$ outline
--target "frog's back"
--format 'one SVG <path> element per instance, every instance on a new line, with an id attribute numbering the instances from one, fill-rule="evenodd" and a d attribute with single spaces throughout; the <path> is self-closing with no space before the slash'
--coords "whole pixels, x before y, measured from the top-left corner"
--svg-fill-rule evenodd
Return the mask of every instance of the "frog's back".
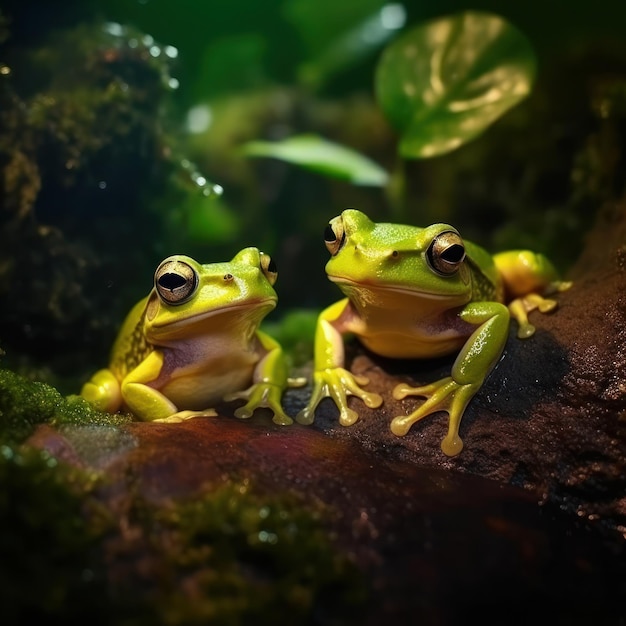
<path id="1" fill-rule="evenodd" d="M 137 303 L 131 310 L 124 321 L 112 348 L 110 363 L 110 369 L 116 377 L 120 381 L 153 351 L 153 346 L 147 341 L 143 330 L 146 305 L 148 296 Z"/>

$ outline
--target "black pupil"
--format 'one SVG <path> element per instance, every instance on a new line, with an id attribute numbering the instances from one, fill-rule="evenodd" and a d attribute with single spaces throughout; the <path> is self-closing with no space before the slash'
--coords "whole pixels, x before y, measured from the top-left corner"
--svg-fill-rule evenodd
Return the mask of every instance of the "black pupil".
<path id="1" fill-rule="evenodd" d="M 267 271 L 271 273 L 277 273 L 277 266 L 273 259 L 270 259 L 269 263 L 268 264 Z"/>
<path id="2" fill-rule="evenodd" d="M 329 224 L 325 227 L 324 234 L 324 240 L 330 243 L 336 241 L 337 237 L 331 225 Z"/>
<path id="3" fill-rule="evenodd" d="M 165 289 L 172 291 L 176 289 L 184 286 L 187 282 L 185 278 L 178 274 L 172 273 L 166 273 L 159 277 L 158 281 L 159 285 Z"/>
<path id="4" fill-rule="evenodd" d="M 458 263 L 462 261 L 464 253 L 464 247 L 458 244 L 455 244 L 450 246 L 442 252 L 441 257 L 444 261 L 451 263 Z"/>

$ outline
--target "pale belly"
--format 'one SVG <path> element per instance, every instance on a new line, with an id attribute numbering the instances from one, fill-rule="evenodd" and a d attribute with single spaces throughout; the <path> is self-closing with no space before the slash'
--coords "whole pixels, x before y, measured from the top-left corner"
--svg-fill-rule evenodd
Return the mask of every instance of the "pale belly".
<path id="1" fill-rule="evenodd" d="M 173 369 L 166 383 L 160 386 L 156 381 L 155 387 L 181 410 L 201 410 L 213 407 L 222 401 L 226 394 L 247 389 L 253 382 L 253 374 L 260 357 L 253 352 L 245 352 L 238 354 L 228 354 L 220 358 L 208 360 L 202 363 Z"/>
<path id="2" fill-rule="evenodd" d="M 459 351 L 476 327 L 463 322 L 454 311 L 425 319 L 406 311 L 386 312 L 382 315 L 368 315 L 367 320 L 362 319 L 354 325 L 353 330 L 363 345 L 373 352 L 382 356 L 392 358 L 423 359 L 440 357 Z"/>
<path id="3" fill-rule="evenodd" d="M 449 298 L 438 298 L 411 293 L 387 292 L 384 305 L 376 306 L 378 292 L 361 288 L 347 306 L 343 314 L 341 332 L 353 332 L 365 347 L 378 355 L 390 358 L 425 359 L 445 356 L 459 351 L 477 327 L 465 322 L 459 317 L 459 312 L 468 299 L 463 296 L 455 303 Z"/>
<path id="4" fill-rule="evenodd" d="M 391 358 L 421 359 L 442 357 L 459 351 L 467 339 L 467 335 L 463 335 L 427 337 L 413 336 L 390 332 L 378 332 L 365 335 L 357 335 L 362 344 L 369 350 L 381 356 Z"/>

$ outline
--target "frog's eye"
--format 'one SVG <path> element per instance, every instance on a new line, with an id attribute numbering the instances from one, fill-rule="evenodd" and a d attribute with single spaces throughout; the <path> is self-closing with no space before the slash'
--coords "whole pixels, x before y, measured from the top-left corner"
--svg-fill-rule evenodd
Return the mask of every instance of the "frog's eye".
<path id="1" fill-rule="evenodd" d="M 273 286 L 276 282 L 278 276 L 278 272 L 277 265 L 269 255 L 261 252 L 260 257 L 260 263 L 261 269 L 266 277 L 269 283 Z"/>
<path id="2" fill-rule="evenodd" d="M 342 247 L 345 242 L 345 231 L 343 221 L 340 216 L 330 221 L 328 225 L 325 227 L 324 236 L 325 245 L 332 256 L 336 255 Z"/>
<path id="3" fill-rule="evenodd" d="M 431 243 L 427 251 L 427 259 L 429 264 L 434 271 L 445 276 L 449 276 L 455 273 L 465 259 L 465 248 L 462 240 L 459 234 L 454 231 L 444 231 L 435 237 Z"/>
<path id="4" fill-rule="evenodd" d="M 173 259 L 164 261 L 157 269 L 155 275 L 155 287 L 162 300 L 169 304 L 176 305 L 181 304 L 188 300 L 195 291 L 198 284 L 198 277 L 196 271 L 188 264 L 182 261 Z"/>

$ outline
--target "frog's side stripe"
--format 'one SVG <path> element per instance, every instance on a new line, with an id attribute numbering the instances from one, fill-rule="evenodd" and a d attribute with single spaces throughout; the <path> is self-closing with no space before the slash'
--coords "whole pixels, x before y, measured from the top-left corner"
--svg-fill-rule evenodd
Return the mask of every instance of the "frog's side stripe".
<path id="1" fill-rule="evenodd" d="M 495 284 L 492 279 L 487 276 L 482 269 L 479 264 L 474 261 L 468 256 L 464 261 L 470 265 L 473 284 L 472 289 L 472 301 L 491 300 L 500 302 L 504 302 L 504 292 L 501 280 L 497 276 Z"/>
<path id="2" fill-rule="evenodd" d="M 115 351 L 116 355 L 111 364 L 111 369 L 121 381 L 128 373 L 136 368 L 150 353 L 154 349 L 152 344 L 148 342 L 143 332 L 145 316 L 145 308 L 143 313 L 138 320 L 133 330 L 125 339 L 123 349 Z"/>

